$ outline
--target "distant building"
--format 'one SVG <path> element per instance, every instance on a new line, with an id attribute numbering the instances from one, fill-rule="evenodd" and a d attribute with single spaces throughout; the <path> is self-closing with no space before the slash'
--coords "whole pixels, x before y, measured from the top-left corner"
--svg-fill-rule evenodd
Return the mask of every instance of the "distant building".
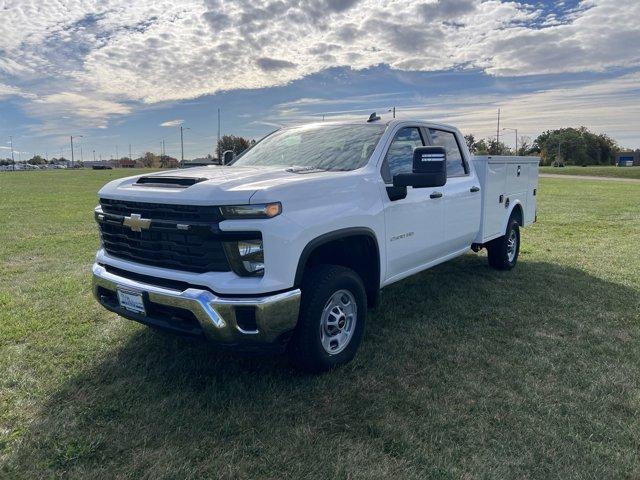
<path id="1" fill-rule="evenodd" d="M 616 165 L 621 167 L 628 166 L 640 166 L 640 149 L 635 151 L 626 151 L 617 153 L 615 159 Z"/>
<path id="2" fill-rule="evenodd" d="M 133 160 L 128 158 L 121 158 L 116 161 L 117 165 L 117 167 L 122 168 L 135 168 L 137 163 Z"/>

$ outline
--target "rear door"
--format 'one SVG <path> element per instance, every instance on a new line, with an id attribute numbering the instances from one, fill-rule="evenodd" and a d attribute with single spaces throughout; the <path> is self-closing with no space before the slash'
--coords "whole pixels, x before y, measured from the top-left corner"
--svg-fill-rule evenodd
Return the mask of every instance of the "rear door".
<path id="1" fill-rule="evenodd" d="M 397 130 L 387 150 L 381 169 L 381 174 L 386 187 L 383 196 L 386 227 L 387 276 L 386 280 L 419 270 L 421 266 L 439 258 L 442 254 L 444 242 L 444 218 L 443 187 L 415 189 L 407 186 L 406 196 L 398 195 L 392 186 L 393 176 L 399 173 L 411 173 L 413 166 L 413 148 L 425 145 L 425 133 L 419 126 L 405 126 Z"/>
<path id="2" fill-rule="evenodd" d="M 481 212 L 481 200 L 480 183 L 475 172 L 464 157 L 460 142 L 464 140 L 458 138 L 455 132 L 437 128 L 428 128 L 431 145 L 444 147 L 447 152 L 447 182 L 443 188 L 444 198 L 444 232 L 447 254 L 456 252 L 466 248 L 470 247 L 480 228 Z"/>

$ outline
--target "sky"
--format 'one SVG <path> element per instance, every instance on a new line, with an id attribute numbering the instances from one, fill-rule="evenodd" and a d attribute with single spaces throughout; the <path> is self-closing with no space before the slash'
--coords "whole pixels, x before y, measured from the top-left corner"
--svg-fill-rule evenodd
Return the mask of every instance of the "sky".
<path id="1" fill-rule="evenodd" d="M 11 136 L 16 160 L 38 155 L 70 158 L 70 135 L 74 135 L 75 157 L 87 160 L 128 155 L 130 144 L 134 157 L 146 151 L 159 152 L 164 139 L 167 154 L 180 158 L 180 125 L 183 129 L 186 159 L 212 153 L 217 137 L 217 110 L 221 110 L 222 132 L 257 139 L 281 126 L 336 117 L 363 119 L 375 110 L 388 119 L 394 106 L 399 118 L 418 118 L 453 124 L 477 137 L 495 136 L 497 109 L 501 109 L 501 137 L 509 146 L 515 144 L 515 133 L 533 138 L 546 129 L 582 125 L 611 136 L 623 147 L 640 148 L 640 0 L 529 1 L 467 0 L 179 0 L 1 0 L 0 5 L 0 157 L 9 157 Z"/>

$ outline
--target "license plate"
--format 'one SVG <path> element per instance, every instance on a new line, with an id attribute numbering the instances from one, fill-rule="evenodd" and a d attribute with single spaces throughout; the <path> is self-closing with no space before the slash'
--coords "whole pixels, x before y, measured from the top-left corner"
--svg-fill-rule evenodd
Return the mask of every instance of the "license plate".
<path id="1" fill-rule="evenodd" d="M 119 303 L 121 307 L 130 311 L 144 315 L 146 314 L 142 293 L 138 292 L 129 291 L 118 289 L 117 292 Z"/>

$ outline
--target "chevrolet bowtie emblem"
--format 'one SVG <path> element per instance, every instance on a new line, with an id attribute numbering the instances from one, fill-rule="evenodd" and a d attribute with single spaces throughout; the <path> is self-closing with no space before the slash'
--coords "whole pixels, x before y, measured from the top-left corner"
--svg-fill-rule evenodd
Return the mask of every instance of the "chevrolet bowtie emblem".
<path id="1" fill-rule="evenodd" d="M 140 232 L 144 229 L 145 230 L 149 229 L 151 224 L 151 219 L 143 219 L 140 214 L 132 214 L 128 217 L 124 217 L 123 225 L 128 226 L 132 231 L 136 232 Z"/>

